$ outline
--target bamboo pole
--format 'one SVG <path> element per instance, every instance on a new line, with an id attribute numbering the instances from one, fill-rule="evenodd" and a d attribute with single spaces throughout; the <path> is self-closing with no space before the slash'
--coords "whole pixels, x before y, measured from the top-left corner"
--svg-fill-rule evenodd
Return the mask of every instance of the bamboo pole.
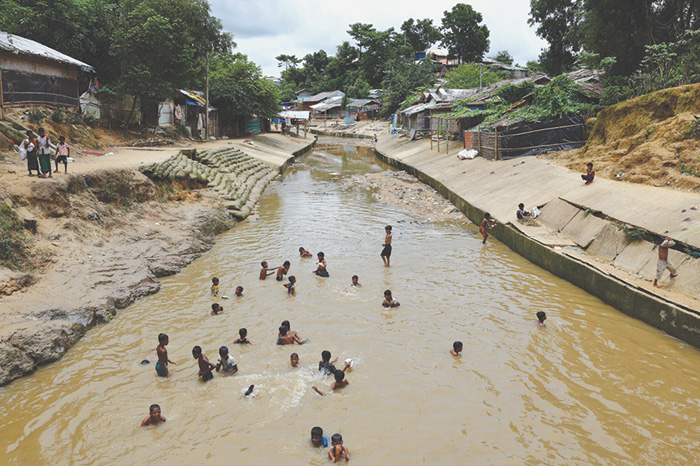
<path id="1" fill-rule="evenodd" d="M 430 138 L 431 152 L 433 149 L 433 144 L 434 132 L 432 129 L 430 132 Z"/>
<path id="2" fill-rule="evenodd" d="M 481 152 L 482 152 L 481 141 L 481 131 L 479 126 L 477 130 L 478 132 L 478 143 L 479 155 L 481 155 L 483 156 Z"/>
<path id="3" fill-rule="evenodd" d="M 4 97 L 2 87 L 2 70 L 0 70 L 0 118 L 4 118 Z"/>
<path id="4" fill-rule="evenodd" d="M 439 154 L 440 150 L 440 134 L 439 130 L 440 126 L 440 120 L 441 119 L 437 118 L 437 131 L 436 129 L 437 137 L 437 151 Z"/>
<path id="5" fill-rule="evenodd" d="M 496 126 L 494 133 L 494 141 L 495 153 L 494 160 L 498 160 L 498 130 Z"/>
<path id="6" fill-rule="evenodd" d="M 450 121 L 451 120 L 447 119 L 446 128 L 446 155 L 450 154 L 449 153 L 449 127 Z"/>

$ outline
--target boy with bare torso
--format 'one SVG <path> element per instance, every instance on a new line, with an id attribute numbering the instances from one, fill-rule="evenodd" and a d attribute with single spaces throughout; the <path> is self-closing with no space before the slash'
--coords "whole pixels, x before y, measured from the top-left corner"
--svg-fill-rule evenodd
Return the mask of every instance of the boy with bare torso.
<path id="1" fill-rule="evenodd" d="M 670 277 L 674 278 L 678 275 L 675 267 L 668 259 L 668 249 L 674 247 L 676 243 L 669 237 L 665 237 L 660 245 L 658 245 L 658 254 L 657 271 L 655 279 L 653 283 L 653 287 L 659 287 L 658 282 L 663 274 L 664 270 L 668 269 L 671 273 Z"/>

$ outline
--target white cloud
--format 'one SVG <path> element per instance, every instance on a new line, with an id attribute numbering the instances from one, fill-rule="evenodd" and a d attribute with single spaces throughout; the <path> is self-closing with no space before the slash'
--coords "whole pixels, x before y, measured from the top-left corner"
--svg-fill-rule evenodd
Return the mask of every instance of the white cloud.
<path id="1" fill-rule="evenodd" d="M 431 18 L 434 24 L 440 25 L 445 10 L 450 10 L 456 2 L 445 0 L 435 0 L 428 3 L 411 0 L 355 0 L 351 2 L 308 0 L 287 1 L 277 0 L 210 0 L 213 14 L 221 20 L 225 31 L 233 33 L 238 46 L 237 51 L 242 52 L 261 67 L 266 75 L 279 75 L 280 70 L 274 57 L 283 54 L 293 54 L 300 58 L 307 54 L 323 49 L 330 55 L 334 55 L 339 44 L 350 39 L 347 33 L 349 25 L 357 22 L 373 24 L 376 29 L 383 30 L 393 27 L 398 30 L 405 19 Z M 527 23 L 529 8 L 529 0 L 472 0 L 469 4 L 484 16 L 484 23 L 489 28 L 491 45 L 489 56 L 501 50 L 508 50 L 518 64 L 524 65 L 528 60 L 536 59 L 545 44 Z"/>

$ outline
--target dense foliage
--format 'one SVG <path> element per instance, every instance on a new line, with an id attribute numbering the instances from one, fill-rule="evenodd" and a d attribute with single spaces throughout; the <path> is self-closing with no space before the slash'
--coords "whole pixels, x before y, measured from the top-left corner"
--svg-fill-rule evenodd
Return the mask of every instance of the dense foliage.
<path id="1" fill-rule="evenodd" d="M 490 125 L 503 118 L 512 106 L 526 96 L 532 94 L 532 100 L 530 105 L 520 107 L 507 113 L 511 121 L 543 121 L 582 114 L 591 115 L 595 113 L 596 108 L 586 102 L 586 97 L 579 86 L 565 76 L 558 76 L 545 86 L 535 87 L 531 82 L 526 82 L 519 85 L 503 85 L 496 94 L 499 98 L 488 104 L 484 110 L 469 110 L 470 100 L 459 101 L 453 107 L 453 112 L 448 115 L 463 118 L 472 118 L 480 120 L 482 125 Z"/>
<path id="2" fill-rule="evenodd" d="M 510 78 L 509 75 L 504 76 L 498 73 L 489 71 L 484 67 L 477 64 L 470 63 L 458 67 L 446 73 L 445 78 L 445 88 L 460 89 L 476 88 L 480 86 L 488 86 L 505 78 Z"/>
<path id="3" fill-rule="evenodd" d="M 392 113 L 406 97 L 417 88 L 433 85 L 440 69 L 435 69 L 429 60 L 415 60 L 415 53 L 429 48 L 439 42 L 448 49 L 451 57 L 468 61 L 479 61 L 488 47 L 489 28 L 482 24 L 482 15 L 465 4 L 456 4 L 451 11 L 445 11 L 441 27 L 436 27 L 430 19 L 409 19 L 403 22 L 398 32 L 393 28 L 378 30 L 372 24 L 360 23 L 351 24 L 347 32 L 351 39 L 338 46 L 335 55 L 329 55 L 323 50 L 308 54 L 301 59 L 293 55 L 283 54 L 276 57 L 280 67 L 285 67 L 282 72 L 283 86 L 280 96 L 283 101 L 295 100 L 295 91 L 306 89 L 313 93 L 332 90 L 342 90 L 349 97 L 357 98 L 366 97 L 371 89 L 383 88 L 385 95 L 383 114 Z M 453 86 L 457 86 L 458 76 L 454 76 Z M 478 75 L 474 87 L 478 86 Z M 487 77 L 489 83 L 494 81 Z"/>
<path id="4" fill-rule="evenodd" d="M 0 30 L 30 38 L 93 66 L 101 83 L 105 85 L 99 96 L 107 101 L 117 99 L 126 94 L 135 95 L 146 101 L 159 101 L 172 94 L 177 88 L 200 89 L 204 87 L 206 53 L 219 53 L 216 63 L 217 75 L 213 82 L 227 81 L 253 92 L 234 104 L 230 97 L 239 90 L 224 89 L 220 86 L 212 90 L 212 100 L 234 106 L 220 109 L 223 114 L 262 114 L 261 109 L 269 109 L 270 90 L 258 69 L 244 59 L 233 56 L 230 52 L 235 45 L 231 35 L 223 32 L 220 21 L 212 16 L 208 0 L 0 0 Z M 251 65 L 257 72 L 239 72 L 241 68 L 249 69 Z M 234 81 L 234 76 L 248 82 Z M 229 71 L 231 76 L 222 76 Z"/>

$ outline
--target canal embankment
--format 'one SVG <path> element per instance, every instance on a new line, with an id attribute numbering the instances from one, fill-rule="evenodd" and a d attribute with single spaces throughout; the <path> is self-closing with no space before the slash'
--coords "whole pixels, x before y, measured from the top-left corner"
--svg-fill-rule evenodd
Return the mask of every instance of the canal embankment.
<path id="1" fill-rule="evenodd" d="M 4 214 L 17 229 L 15 236 L 23 241 L 26 257 L 17 257 L 17 270 L 3 270 L 0 277 L 0 385 L 34 371 L 38 366 L 57 360 L 93 326 L 110 321 L 117 312 L 143 297 L 157 292 L 160 288 L 159 278 L 177 273 L 212 247 L 216 236 L 247 216 L 252 210 L 266 185 L 286 169 L 290 162 L 313 147 L 315 140 L 310 137 L 305 140 L 270 134 L 245 139 L 207 143 L 185 150 L 171 149 L 160 151 L 126 148 L 114 151 L 114 155 L 79 160 L 70 166 L 70 174 L 57 173 L 51 181 L 19 176 L 19 168 L 0 175 L 5 191 L 0 199 Z M 188 170 L 187 161 L 191 167 L 196 161 L 198 170 Z"/>
<path id="2" fill-rule="evenodd" d="M 377 155 L 387 164 L 405 170 L 447 197 L 475 224 L 479 224 L 487 211 L 500 222 L 491 232 L 497 239 L 530 261 L 581 288 L 618 309 L 691 344 L 700 348 L 700 261 L 696 257 L 700 242 L 700 196 L 690 193 L 599 179 L 585 186 L 578 174 L 535 157 L 493 162 L 478 157 L 472 160 L 460 160 L 453 145 L 451 154 L 432 148 L 429 140 L 411 142 L 395 135 L 381 135 L 376 147 Z M 665 235 L 674 238 L 678 244 L 670 253 L 670 259 L 678 268 L 679 277 L 671 280 L 666 272 L 660 290 L 652 287 L 657 258 L 654 242 Z M 529 208 L 535 206 L 543 210 L 536 222 L 521 223 L 516 218 L 517 205 L 522 202 Z"/>

